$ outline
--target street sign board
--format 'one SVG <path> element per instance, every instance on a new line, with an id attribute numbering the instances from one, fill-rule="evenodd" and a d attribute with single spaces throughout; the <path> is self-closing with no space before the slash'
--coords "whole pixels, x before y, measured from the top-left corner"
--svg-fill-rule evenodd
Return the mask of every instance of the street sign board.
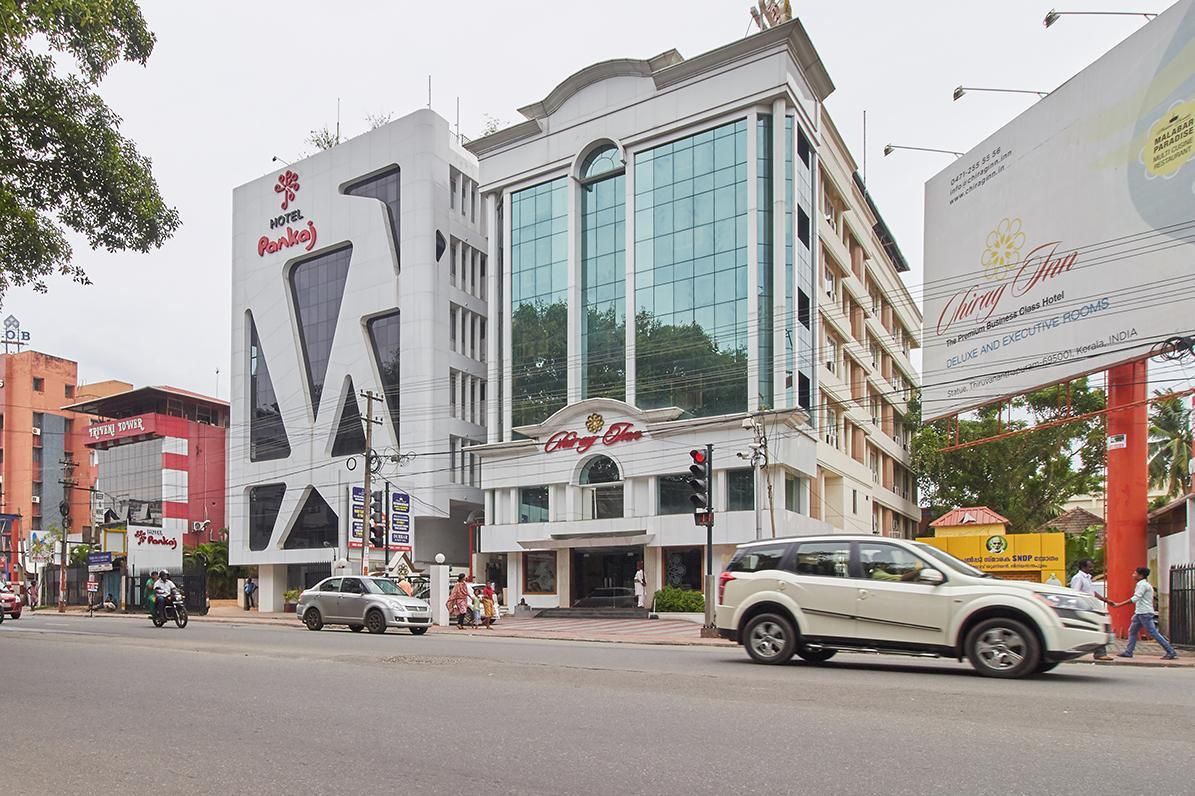
<path id="1" fill-rule="evenodd" d="M 389 543 L 391 551 L 412 552 L 413 519 L 411 513 L 411 499 L 409 494 L 396 489 L 392 489 L 389 499 L 390 538 Z"/>
<path id="2" fill-rule="evenodd" d="M 113 567 L 112 552 L 94 552 L 88 554 L 88 569 L 89 573 L 112 571 Z"/>
<path id="3" fill-rule="evenodd" d="M 96 593 L 99 589 L 99 585 L 98 581 L 94 580 L 88 580 L 86 583 L 86 588 L 87 592 L 92 593 Z"/>
<path id="4" fill-rule="evenodd" d="M 927 182 L 925 195 L 924 312 L 922 413 L 927 422 L 1146 356 L 1168 337 L 1195 332 L 1195 318 L 1190 311 L 1190 284 L 1195 224 L 1190 212 L 1195 171 L 1195 63 L 1190 54 L 1195 36 L 1195 1 L 1180 0 Z"/>

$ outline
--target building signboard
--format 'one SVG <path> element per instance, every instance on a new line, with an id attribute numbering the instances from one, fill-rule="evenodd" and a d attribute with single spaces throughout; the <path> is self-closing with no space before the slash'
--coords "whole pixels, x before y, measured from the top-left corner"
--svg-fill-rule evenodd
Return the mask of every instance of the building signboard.
<path id="1" fill-rule="evenodd" d="M 1045 584 L 1052 577 L 1060 584 L 1066 584 L 1066 555 L 1065 534 L 1061 533 L 1008 534 L 937 537 L 923 537 L 918 540 L 934 546 L 983 571 L 1005 579 L 1028 580 Z"/>
<path id="2" fill-rule="evenodd" d="M 1188 56 L 1195 37 L 1195 2 L 1181 0 L 926 183 L 925 203 L 924 380 L 922 407 L 928 421 L 1145 356 L 1166 338 L 1195 330 L 1188 299 L 1195 224 L 1190 212 L 1195 153 L 1195 61 Z"/>
<path id="3" fill-rule="evenodd" d="M 630 442 L 642 439 L 644 431 L 636 430 L 631 422 L 615 422 L 605 428 L 605 421 L 602 415 L 595 413 L 589 416 L 586 421 L 586 433 L 579 433 L 575 431 L 561 431 L 551 435 L 544 444 L 544 453 L 551 453 L 562 450 L 573 450 L 583 455 L 599 442 L 603 445 L 610 446 L 624 442 Z"/>
<path id="4" fill-rule="evenodd" d="M 181 570 L 183 561 L 183 528 L 170 527 L 169 523 L 164 522 L 163 527 L 129 525 L 126 541 L 129 567 L 132 572 L 139 573 L 163 569 L 176 572 Z"/>
<path id="5" fill-rule="evenodd" d="M 393 488 L 390 493 L 389 504 L 389 542 L 390 550 L 411 553 L 413 548 L 413 521 L 411 511 L 411 500 L 409 494 Z"/>
<path id="6" fill-rule="evenodd" d="M 87 560 L 89 573 L 104 572 L 112 571 L 113 567 L 113 557 L 111 552 L 94 552 L 88 553 Z"/>
<path id="7" fill-rule="evenodd" d="M 88 427 L 88 444 L 102 442 L 106 442 L 136 436 L 152 435 L 157 433 L 156 422 L 156 414 L 147 414 L 139 416 L 97 423 Z"/>

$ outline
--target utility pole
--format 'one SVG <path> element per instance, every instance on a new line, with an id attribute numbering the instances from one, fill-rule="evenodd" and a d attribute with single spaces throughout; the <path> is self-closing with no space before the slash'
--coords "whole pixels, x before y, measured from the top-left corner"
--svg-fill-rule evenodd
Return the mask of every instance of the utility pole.
<path id="1" fill-rule="evenodd" d="M 384 528 L 384 569 L 388 570 L 390 561 L 389 549 L 389 545 L 391 529 L 391 519 L 390 515 L 391 501 L 391 485 L 388 479 L 384 481 L 385 485 L 385 489 L 383 493 L 383 509 L 382 513 Z"/>
<path id="2" fill-rule="evenodd" d="M 61 533 L 59 577 L 59 589 L 58 612 L 65 613 L 66 607 L 67 576 L 66 571 L 68 560 L 68 536 L 70 524 L 70 504 L 69 500 L 70 490 L 77 486 L 77 482 L 73 477 L 73 471 L 76 465 L 69 451 L 61 458 L 62 477 L 59 482 L 63 487 L 63 498 L 60 502 L 59 507 L 62 523 Z"/>
<path id="3" fill-rule="evenodd" d="M 373 417 L 373 403 L 381 398 L 372 391 L 362 391 L 361 395 L 366 399 L 367 405 L 365 420 L 365 442 L 364 493 L 364 517 L 362 523 L 362 575 L 369 575 L 369 554 L 370 546 L 369 531 L 373 515 L 372 508 L 372 471 L 376 458 L 372 446 L 372 428 L 375 423 L 381 423 Z"/>
<path id="4" fill-rule="evenodd" d="M 770 471 L 770 456 L 766 428 L 761 418 L 757 415 L 753 419 L 753 427 L 755 438 L 755 444 L 752 449 L 752 464 L 758 466 L 758 471 L 763 473 L 766 481 L 771 532 L 772 538 L 776 537 L 775 511 L 773 486 Z"/>

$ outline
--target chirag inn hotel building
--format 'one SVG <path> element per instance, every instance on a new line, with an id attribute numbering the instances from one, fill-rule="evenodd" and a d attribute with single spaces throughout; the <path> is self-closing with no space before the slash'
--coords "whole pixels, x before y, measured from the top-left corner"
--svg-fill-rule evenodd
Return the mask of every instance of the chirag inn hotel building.
<path id="1" fill-rule="evenodd" d="M 665 582 L 700 589 L 706 529 L 695 524 L 686 480 L 690 450 L 714 444 L 715 572 L 738 544 L 755 538 L 847 530 L 911 536 L 918 515 L 901 444 L 904 403 L 914 382 L 908 355 L 921 321 L 896 272 L 907 269 L 821 106 L 834 86 L 799 20 L 686 60 L 672 49 L 648 60 L 621 59 L 594 64 L 565 79 L 541 101 L 519 110 L 526 120 L 465 145 L 479 160 L 489 263 L 487 443 L 468 450 L 480 458 L 485 517 L 474 562 L 480 572 L 506 586 L 508 602 L 548 608 L 599 604 L 598 596 L 630 594 L 638 561 L 643 560 L 648 597 Z M 750 455 L 761 434 L 767 438 L 769 467 L 753 469 Z"/>

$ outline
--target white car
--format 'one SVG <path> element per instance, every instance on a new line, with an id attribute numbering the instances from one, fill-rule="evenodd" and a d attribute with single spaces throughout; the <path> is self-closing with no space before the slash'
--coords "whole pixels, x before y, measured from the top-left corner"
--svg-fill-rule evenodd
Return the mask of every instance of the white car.
<path id="1" fill-rule="evenodd" d="M 383 633 L 389 628 L 405 628 L 415 635 L 423 635 L 432 625 L 430 606 L 424 601 L 407 595 L 388 578 L 360 576 L 340 576 L 326 578 L 300 595 L 296 608 L 296 615 L 310 631 L 320 631 L 325 625 L 337 624 L 346 625 L 356 633 L 364 629 L 373 634 Z"/>
<path id="2" fill-rule="evenodd" d="M 786 663 L 794 654 L 808 661 L 823 662 L 842 650 L 968 659 L 979 674 L 995 677 L 1017 677 L 1048 671 L 1064 660 L 1079 657 L 1112 642 L 1110 620 L 1099 601 L 1066 588 L 994 578 L 928 544 L 871 536 L 832 535 L 759 541 L 740 546 L 717 583 L 716 623 L 721 636 L 743 644 L 753 661 L 768 664 Z"/>

